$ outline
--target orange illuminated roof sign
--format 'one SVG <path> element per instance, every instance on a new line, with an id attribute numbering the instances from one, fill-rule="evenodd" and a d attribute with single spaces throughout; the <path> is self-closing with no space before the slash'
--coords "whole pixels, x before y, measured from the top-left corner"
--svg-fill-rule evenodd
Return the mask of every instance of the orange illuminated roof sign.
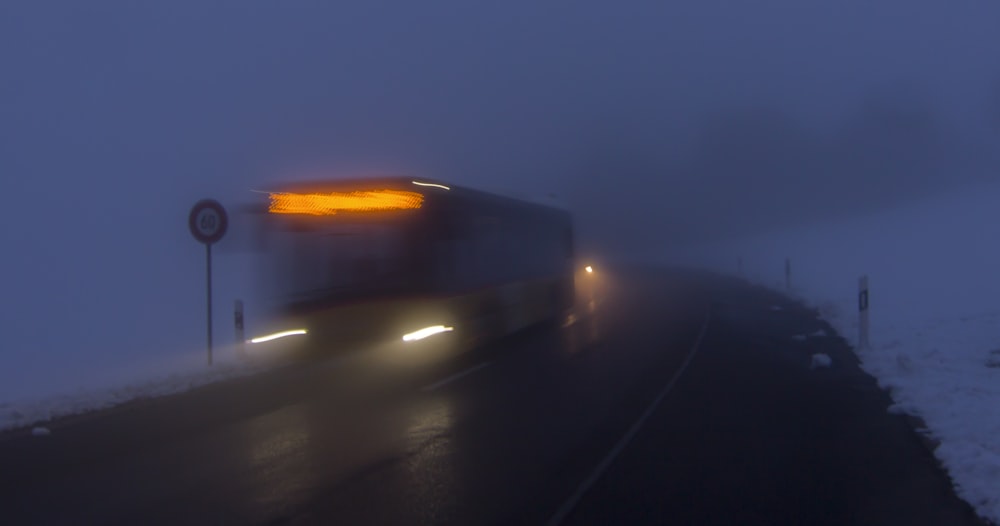
<path id="1" fill-rule="evenodd" d="M 361 191 L 320 193 L 298 193 L 278 192 L 269 194 L 270 202 L 268 212 L 275 214 L 296 214 L 321 216 L 332 215 L 343 212 L 377 212 L 418 209 L 423 205 L 424 195 L 415 192 L 385 189 Z"/>

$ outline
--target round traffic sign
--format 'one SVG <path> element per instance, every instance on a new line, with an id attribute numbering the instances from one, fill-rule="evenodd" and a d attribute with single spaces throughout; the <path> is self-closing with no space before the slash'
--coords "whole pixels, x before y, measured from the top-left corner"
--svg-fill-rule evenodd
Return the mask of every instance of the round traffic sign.
<path id="1" fill-rule="evenodd" d="M 211 244 L 217 242 L 225 235 L 228 227 L 228 217 L 226 211 L 218 201 L 210 199 L 205 199 L 196 203 L 192 208 L 189 215 L 189 227 L 192 234 L 200 243 Z"/>

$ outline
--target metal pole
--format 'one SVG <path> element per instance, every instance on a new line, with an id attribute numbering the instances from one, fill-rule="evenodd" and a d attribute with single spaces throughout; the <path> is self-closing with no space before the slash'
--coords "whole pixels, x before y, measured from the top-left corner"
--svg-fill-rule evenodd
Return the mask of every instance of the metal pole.
<path id="1" fill-rule="evenodd" d="M 213 364 L 212 355 L 212 288 L 211 251 L 211 244 L 206 243 L 206 267 L 207 271 L 206 275 L 207 281 L 207 362 L 209 366 Z"/>

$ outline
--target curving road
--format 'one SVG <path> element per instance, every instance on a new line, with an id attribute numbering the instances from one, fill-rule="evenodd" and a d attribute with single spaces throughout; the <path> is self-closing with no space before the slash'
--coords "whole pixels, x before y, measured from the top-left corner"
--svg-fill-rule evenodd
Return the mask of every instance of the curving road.
<path id="1" fill-rule="evenodd" d="M 856 365 L 847 347 L 811 312 L 779 296 L 738 282 L 690 272 L 629 268 L 600 275 L 600 303 L 584 304 L 562 324 L 532 329 L 484 350 L 426 363 L 388 364 L 365 352 L 306 366 L 296 366 L 171 397 L 51 423 L 52 435 L 38 438 L 21 431 L 0 436 L 0 519 L 11 524 L 979 524 L 967 506 L 953 495 L 948 480 L 906 421 L 885 412 L 889 400 Z M 817 351 L 833 357 L 832 368 L 810 370 L 810 357 Z M 803 342 L 792 337 L 817 333 Z"/>

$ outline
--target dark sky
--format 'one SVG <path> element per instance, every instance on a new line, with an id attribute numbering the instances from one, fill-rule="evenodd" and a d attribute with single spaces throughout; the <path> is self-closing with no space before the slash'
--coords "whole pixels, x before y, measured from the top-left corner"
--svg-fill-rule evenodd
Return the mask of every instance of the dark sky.
<path id="1" fill-rule="evenodd" d="M 8 197 L 2 211 L 3 237 L 19 254 L 4 262 L 10 272 L 23 274 L 73 253 L 81 272 L 108 270 L 109 261 L 136 268 L 146 256 L 161 261 L 190 248 L 182 219 L 197 198 L 214 195 L 229 201 L 257 182 L 296 176 L 347 176 L 380 172 L 404 172 L 517 194 L 556 193 L 575 208 L 584 235 L 631 248 L 810 219 L 815 211 L 843 213 L 867 185 L 876 205 L 924 188 L 980 177 L 992 168 L 988 147 L 997 145 L 996 118 L 988 115 L 1000 78 L 1000 2 L 989 0 L 918 1 L 704 0 L 640 2 L 296 1 L 20 1 L 0 2 L 0 170 Z"/>
<path id="2" fill-rule="evenodd" d="M 856 213 L 997 174 L 1000 131 L 1000 2 L 993 0 L 745 0 L 603 1 L 264 1 L 6 0 L 0 3 L 0 172 L 6 196 L 0 209 L 3 353 L 19 364 L 5 381 L 33 382 L 52 362 L 71 375 L 75 368 L 142 359 L 203 341 L 204 249 L 190 238 L 185 220 L 190 205 L 206 196 L 234 206 L 253 185 L 289 177 L 405 173 L 531 197 L 555 193 L 573 208 L 586 250 L 666 254 L 682 243 Z M 216 279 L 220 313 L 244 293 L 233 233 L 219 245 Z"/>

